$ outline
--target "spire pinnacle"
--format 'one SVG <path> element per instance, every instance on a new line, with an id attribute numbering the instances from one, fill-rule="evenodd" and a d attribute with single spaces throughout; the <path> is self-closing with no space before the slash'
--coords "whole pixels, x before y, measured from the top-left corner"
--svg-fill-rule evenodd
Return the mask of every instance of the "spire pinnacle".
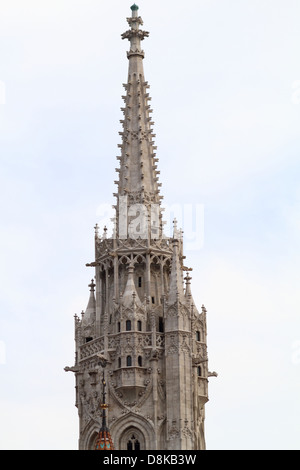
<path id="1" fill-rule="evenodd" d="M 151 207 L 156 210 L 160 207 L 161 199 L 160 193 L 159 172 L 157 168 L 156 147 L 153 140 L 155 136 L 151 127 L 154 123 L 151 116 L 152 112 L 148 90 L 149 86 L 145 80 L 143 64 L 144 52 L 141 48 L 141 41 L 150 34 L 140 29 L 144 22 L 138 14 L 138 7 L 135 3 L 131 8 L 132 12 L 132 17 L 126 19 L 131 28 L 121 35 L 122 39 L 128 39 L 130 43 L 130 50 L 126 53 L 129 61 L 128 74 L 128 81 L 124 86 L 127 94 L 122 97 L 126 105 L 120 109 L 125 117 L 120 121 L 123 127 L 122 132 L 118 132 L 122 138 L 122 144 L 118 145 L 121 150 L 121 155 L 117 158 L 120 162 L 120 168 L 116 169 L 120 178 L 115 182 L 118 186 L 118 192 L 114 194 L 118 199 L 116 207 L 116 227 L 117 237 L 122 232 L 122 237 L 128 226 L 120 230 L 120 214 L 136 205 L 141 204 L 147 208 L 147 214 L 151 219 Z M 161 208 L 155 212 L 160 220 L 162 219 Z M 162 223 L 156 224 L 160 228 Z"/>
<path id="2" fill-rule="evenodd" d="M 95 286 L 94 281 L 92 278 L 91 282 L 88 287 L 90 288 L 90 295 L 88 303 L 85 312 L 83 312 L 83 324 L 85 325 L 92 324 L 95 318 L 96 312 Z"/>
<path id="3" fill-rule="evenodd" d="M 182 270 L 180 261 L 179 257 L 178 240 L 173 239 L 173 252 L 171 269 L 170 280 L 170 286 L 168 296 L 168 301 L 170 305 L 178 300 L 182 302 L 184 298 L 183 285 Z"/>
<path id="4" fill-rule="evenodd" d="M 127 308 L 132 306 L 135 302 L 136 303 L 140 306 L 141 306 L 141 302 L 136 290 L 134 279 L 134 268 L 133 264 L 130 264 L 128 268 L 128 277 L 125 289 L 123 294 L 122 301 L 122 305 Z"/>

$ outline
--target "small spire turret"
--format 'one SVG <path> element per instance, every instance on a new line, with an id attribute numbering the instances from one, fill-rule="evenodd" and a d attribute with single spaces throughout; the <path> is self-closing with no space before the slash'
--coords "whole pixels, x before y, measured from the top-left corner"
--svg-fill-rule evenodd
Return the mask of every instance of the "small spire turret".
<path id="1" fill-rule="evenodd" d="M 179 243 L 177 239 L 173 239 L 173 252 L 171 269 L 170 280 L 170 285 L 168 297 L 168 301 L 169 305 L 176 302 L 178 300 L 182 302 L 184 298 L 183 283 L 183 276 L 181 264 L 179 256 Z"/>

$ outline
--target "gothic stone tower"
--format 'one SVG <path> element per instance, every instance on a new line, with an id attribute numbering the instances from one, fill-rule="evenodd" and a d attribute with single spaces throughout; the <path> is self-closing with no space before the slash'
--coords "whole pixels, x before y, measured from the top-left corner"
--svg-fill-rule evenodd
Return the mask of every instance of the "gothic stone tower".
<path id="1" fill-rule="evenodd" d="M 132 5 L 132 17 L 127 19 L 130 27 L 121 37 L 130 40 L 128 81 L 124 86 L 126 93 L 123 97 L 124 102 L 120 150 L 117 186 L 113 235 L 109 237 L 105 227 L 103 236 L 99 236 L 98 226 L 95 227 L 95 260 L 87 266 L 95 268 L 95 278 L 90 285 L 90 299 L 81 319 L 75 314 L 76 361 L 74 367 L 65 367 L 76 374 L 76 405 L 78 409 L 80 425 L 79 449 L 94 449 L 101 422 L 102 369 L 98 362 L 105 360 L 106 390 L 108 409 L 107 422 L 115 449 L 188 450 L 205 449 L 204 424 L 205 404 L 208 400 L 208 375 L 215 375 L 208 372 L 206 336 L 206 309 L 197 310 L 192 297 L 189 269 L 184 267 L 182 231 L 178 229 L 175 221 L 173 237 L 163 236 L 163 224 L 160 189 L 161 184 L 158 180 L 156 149 L 154 145 L 148 84 L 145 80 L 143 66 L 144 53 L 141 47 L 141 41 L 150 34 L 140 29 L 143 22 L 138 13 L 138 6 Z M 188 274 L 183 278 L 184 270 Z"/>

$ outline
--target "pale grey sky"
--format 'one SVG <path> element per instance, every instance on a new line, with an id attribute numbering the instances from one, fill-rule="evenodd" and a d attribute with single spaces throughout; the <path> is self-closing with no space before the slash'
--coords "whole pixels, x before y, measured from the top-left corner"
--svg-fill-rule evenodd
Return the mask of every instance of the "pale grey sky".
<path id="1" fill-rule="evenodd" d="M 137 3 L 150 37 L 144 41 L 146 78 L 150 84 L 160 177 L 165 205 L 201 205 L 204 209 L 204 243 L 202 249 L 186 250 L 187 262 L 193 268 L 192 283 L 193 296 L 199 307 L 204 303 L 208 312 L 208 340 L 209 368 L 218 372 L 218 378 L 210 378 L 209 401 L 206 407 L 206 437 L 208 449 L 299 449 L 300 435 L 300 297 L 299 293 L 300 187 L 300 102 L 299 23 L 300 5 L 297 0 L 191 0 L 187 3 L 176 1 L 141 0 Z M 114 203 L 116 173 L 123 88 L 127 78 L 127 44 L 119 37 L 127 28 L 126 17 L 130 15 L 130 2 L 91 0 L 0 0 L 0 224 L 0 449 L 77 449 L 78 421 L 74 400 L 74 376 L 62 369 L 74 363 L 73 315 L 85 309 L 88 299 L 88 285 L 94 273 L 84 264 L 93 260 L 93 228 L 96 222 L 102 225 L 101 208 Z"/>

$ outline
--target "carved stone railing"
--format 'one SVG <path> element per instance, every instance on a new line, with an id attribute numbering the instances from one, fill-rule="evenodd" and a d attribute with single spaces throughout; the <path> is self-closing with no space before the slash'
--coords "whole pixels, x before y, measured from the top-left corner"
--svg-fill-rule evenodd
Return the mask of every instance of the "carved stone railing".
<path id="1" fill-rule="evenodd" d="M 154 345 L 156 348 L 163 349 L 165 343 L 164 338 L 164 334 L 156 332 L 156 343 L 157 344 L 153 345 L 152 333 L 150 332 L 127 331 L 108 336 L 108 350 L 114 350 L 118 349 L 127 345 L 139 347 L 144 349 L 147 348 L 153 348 Z"/>
<path id="2" fill-rule="evenodd" d="M 164 338 L 164 334 L 156 332 L 156 343 L 157 344 L 153 345 L 152 333 L 150 332 L 128 331 L 110 335 L 108 335 L 108 352 L 117 350 L 121 348 L 123 349 L 128 345 L 135 347 L 139 347 L 143 349 L 151 349 L 154 347 L 158 349 L 163 349 L 165 343 Z M 86 343 L 80 346 L 79 351 L 79 361 L 85 360 L 95 355 L 104 351 L 104 337 L 102 336 Z"/>
<path id="3" fill-rule="evenodd" d="M 99 337 L 80 346 L 79 361 L 81 361 L 90 357 L 94 356 L 94 355 L 103 351 L 104 347 L 104 339 L 103 337 Z"/>
<path id="4" fill-rule="evenodd" d="M 148 240 L 142 239 L 137 238 L 137 239 L 130 238 L 126 239 L 116 239 L 114 243 L 113 238 L 107 239 L 97 239 L 96 242 L 97 252 L 96 257 L 97 259 L 101 258 L 106 255 L 115 250 L 120 254 L 124 252 L 141 252 L 150 250 L 159 251 L 165 252 L 171 254 L 172 252 L 172 245 L 169 238 L 163 238 L 151 239 L 148 245 Z"/>
<path id="5" fill-rule="evenodd" d="M 158 348 L 162 348 L 162 350 L 165 346 L 165 335 L 162 333 L 156 333 L 156 347 Z"/>

